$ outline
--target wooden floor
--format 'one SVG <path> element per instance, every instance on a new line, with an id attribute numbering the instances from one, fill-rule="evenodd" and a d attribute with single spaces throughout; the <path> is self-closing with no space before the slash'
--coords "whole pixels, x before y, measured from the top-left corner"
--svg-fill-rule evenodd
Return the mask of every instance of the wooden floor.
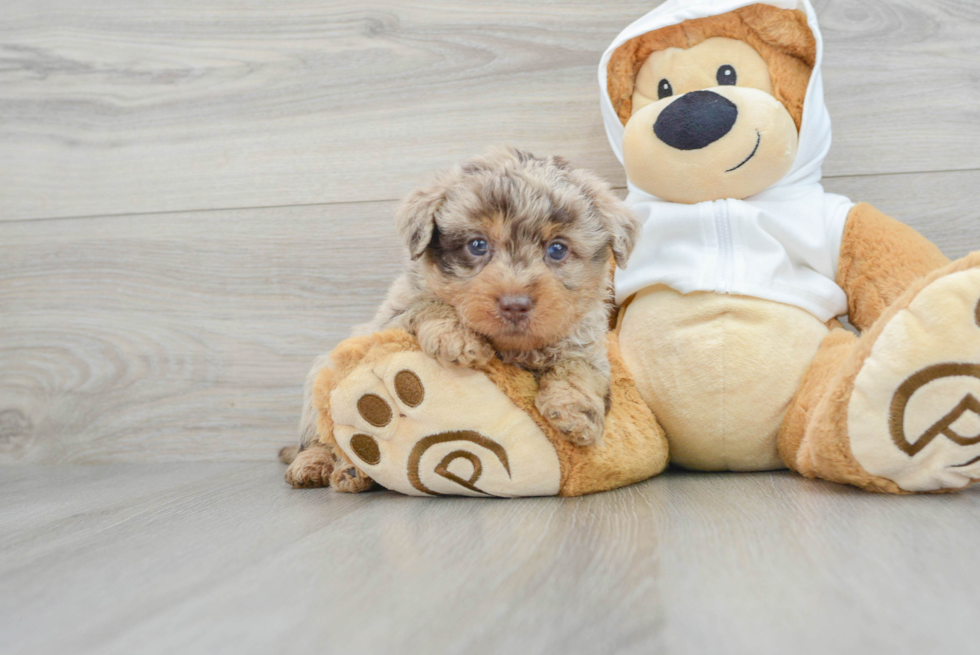
<path id="1" fill-rule="evenodd" d="M 0 467 L 0 650 L 5 653 L 517 653 L 795 653 L 974 653 L 977 635 L 980 522 L 980 495 L 897 497 L 879 496 L 781 473 L 704 475 L 672 473 L 626 489 L 584 498 L 507 500 L 415 499 L 384 492 L 345 496 L 328 490 L 296 491 L 278 483 L 278 468 L 269 462 Z"/>
<path id="2" fill-rule="evenodd" d="M 0 25 L 0 652 L 513 652 L 904 652 L 969 651 L 976 646 L 978 492 L 930 498 L 883 498 L 787 475 L 671 475 L 628 489 L 579 500 L 419 501 L 382 493 L 354 497 L 285 488 L 274 453 L 294 438 L 303 378 L 313 358 L 370 316 L 402 263 L 391 217 L 396 200 L 437 170 L 492 144 L 511 143 L 541 154 L 560 154 L 625 186 L 600 124 L 594 67 L 612 36 L 659 0 L 328 1 L 178 0 L 4 0 Z M 980 4 L 974 0 L 814 0 L 826 41 L 824 77 L 835 142 L 824 168 L 826 189 L 873 203 L 925 233 L 954 258 L 980 247 Z"/>

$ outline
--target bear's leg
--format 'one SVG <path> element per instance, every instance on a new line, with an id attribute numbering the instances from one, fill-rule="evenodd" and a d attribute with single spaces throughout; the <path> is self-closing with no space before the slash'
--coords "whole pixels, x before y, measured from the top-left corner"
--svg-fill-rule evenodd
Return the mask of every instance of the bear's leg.
<path id="1" fill-rule="evenodd" d="M 808 425 L 812 423 L 817 408 L 821 400 L 833 386 L 835 378 L 858 340 L 856 335 L 846 330 L 835 320 L 836 325 L 824 339 L 814 359 L 808 368 L 783 420 L 778 437 L 778 447 L 779 455 L 788 467 L 806 475 L 807 471 L 801 470 L 796 460 Z"/>
<path id="2" fill-rule="evenodd" d="M 850 210 L 842 239 L 836 283 L 846 292 L 848 300 L 848 316 L 850 323 L 862 332 L 868 330 L 885 310 L 890 307 L 914 282 L 951 263 L 935 245 L 912 228 L 882 213 L 870 204 L 860 203 Z"/>
<path id="3" fill-rule="evenodd" d="M 316 376 L 311 401 L 319 413 L 316 428 L 322 445 L 332 449 L 337 461 L 328 483 L 340 492 L 360 491 L 376 482 L 389 489 L 417 496 L 457 495 L 490 496 L 582 495 L 633 483 L 659 473 L 667 465 L 667 443 L 662 431 L 639 396 L 619 356 L 615 336 L 610 336 L 607 349 L 611 366 L 610 408 L 605 418 L 606 431 L 598 443 L 584 448 L 569 443 L 534 407 L 538 386 L 533 373 L 494 360 L 478 370 L 444 365 L 422 352 L 416 340 L 400 330 L 390 330 L 343 341 L 331 355 L 332 366 Z"/>
<path id="4" fill-rule="evenodd" d="M 975 253 L 919 279 L 884 310 L 859 338 L 835 328 L 828 336 L 807 373 L 780 432 L 780 452 L 788 466 L 806 476 L 850 484 L 874 491 L 897 493 L 951 490 L 964 487 L 980 478 L 980 253 Z"/>

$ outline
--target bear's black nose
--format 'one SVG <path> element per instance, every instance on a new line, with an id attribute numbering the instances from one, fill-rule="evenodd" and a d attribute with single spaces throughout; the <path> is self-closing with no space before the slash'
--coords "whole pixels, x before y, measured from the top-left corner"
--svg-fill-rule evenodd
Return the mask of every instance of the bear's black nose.
<path id="1" fill-rule="evenodd" d="M 682 150 L 694 150 L 703 148 L 720 139 L 728 133 L 736 122 L 738 111 L 734 103 L 717 93 L 710 91 L 702 90 L 688 93 L 678 98 L 660 113 L 654 125 L 654 132 L 661 141 L 674 148 Z"/>

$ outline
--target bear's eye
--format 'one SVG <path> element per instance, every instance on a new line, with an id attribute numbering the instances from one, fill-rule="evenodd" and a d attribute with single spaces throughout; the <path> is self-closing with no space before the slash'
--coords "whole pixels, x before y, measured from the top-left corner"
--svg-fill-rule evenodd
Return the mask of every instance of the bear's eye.
<path id="1" fill-rule="evenodd" d="M 733 66 L 727 64 L 719 67 L 716 76 L 717 81 L 719 85 L 736 85 L 737 79 L 737 74 Z"/>
<path id="2" fill-rule="evenodd" d="M 488 250 L 488 244 L 486 240 L 482 238 L 477 238 L 470 241 L 467 245 L 469 252 L 476 257 L 481 257 L 487 254 Z"/>
<path id="3" fill-rule="evenodd" d="M 671 85 L 667 79 L 662 79 L 658 84 L 658 99 L 662 99 L 673 95 L 673 90 Z"/>

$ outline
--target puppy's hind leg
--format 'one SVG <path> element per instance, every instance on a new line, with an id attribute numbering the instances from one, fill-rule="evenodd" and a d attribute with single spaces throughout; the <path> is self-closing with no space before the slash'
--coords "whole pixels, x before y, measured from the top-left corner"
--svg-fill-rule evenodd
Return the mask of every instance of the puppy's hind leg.
<path id="1" fill-rule="evenodd" d="M 317 443 L 306 448 L 296 454 L 285 474 L 285 481 L 295 488 L 312 488 L 329 486 L 330 478 L 335 469 L 335 459 L 331 448 L 323 444 Z M 296 445 L 282 449 L 297 449 Z M 282 450 L 280 456 L 282 460 Z"/>
<path id="2" fill-rule="evenodd" d="M 317 426 L 318 411 L 314 403 L 313 387 L 321 371 L 330 364 L 330 353 L 320 356 L 315 362 L 307 377 L 304 389 L 303 411 L 300 423 L 300 437 L 299 444 L 282 448 L 279 453 L 279 460 L 290 466 L 285 473 L 285 482 L 296 488 L 307 488 L 328 486 L 330 477 L 335 468 L 335 456 L 331 447 L 321 442 Z"/>

